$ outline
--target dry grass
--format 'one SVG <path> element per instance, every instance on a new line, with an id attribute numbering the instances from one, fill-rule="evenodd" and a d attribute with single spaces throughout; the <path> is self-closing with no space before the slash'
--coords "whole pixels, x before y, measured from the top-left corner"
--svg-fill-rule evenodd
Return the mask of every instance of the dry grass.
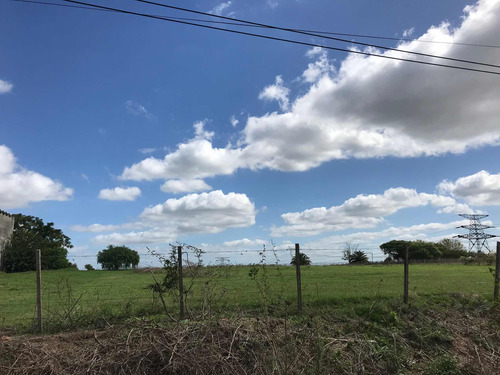
<path id="1" fill-rule="evenodd" d="M 477 297 L 456 296 L 446 308 L 393 306 L 374 306 L 362 314 L 347 316 L 325 311 L 312 315 L 284 317 L 240 318 L 170 324 L 161 324 L 140 320 L 120 326 L 108 326 L 105 330 L 72 332 L 48 336 L 21 336 L 0 340 L 0 373 L 12 375 L 93 374 L 364 374 L 495 374 L 500 365 L 500 332 L 499 307 L 490 307 Z"/>

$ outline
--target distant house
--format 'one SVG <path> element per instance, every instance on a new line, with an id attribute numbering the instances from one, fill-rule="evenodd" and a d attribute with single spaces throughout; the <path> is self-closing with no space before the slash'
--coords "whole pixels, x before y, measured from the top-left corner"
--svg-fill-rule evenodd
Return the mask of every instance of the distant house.
<path id="1" fill-rule="evenodd" d="M 10 238 L 13 232 L 14 228 L 14 217 L 10 214 L 1 210 L 0 211 L 0 271 L 4 271 L 4 263 L 3 254 L 5 246 Z"/>

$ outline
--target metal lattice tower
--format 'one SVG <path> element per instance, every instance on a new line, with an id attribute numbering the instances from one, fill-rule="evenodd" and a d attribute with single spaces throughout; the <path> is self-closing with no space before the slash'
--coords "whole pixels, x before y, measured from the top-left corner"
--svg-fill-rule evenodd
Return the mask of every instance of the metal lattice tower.
<path id="1" fill-rule="evenodd" d="M 216 261 L 219 262 L 220 267 L 221 266 L 225 266 L 227 261 L 228 264 L 229 262 L 229 257 L 216 257 Z"/>
<path id="2" fill-rule="evenodd" d="M 495 227 L 481 224 L 480 220 L 484 218 L 490 216 L 485 214 L 458 214 L 458 215 L 470 220 L 470 224 L 457 227 L 460 228 L 468 229 L 470 233 L 462 235 L 458 235 L 459 238 L 464 238 L 469 240 L 469 251 L 477 250 L 477 252 L 481 252 L 484 247 L 489 253 L 490 251 L 489 246 L 487 240 L 497 236 L 485 233 L 484 234 L 484 230 L 489 228 L 493 228 Z"/>

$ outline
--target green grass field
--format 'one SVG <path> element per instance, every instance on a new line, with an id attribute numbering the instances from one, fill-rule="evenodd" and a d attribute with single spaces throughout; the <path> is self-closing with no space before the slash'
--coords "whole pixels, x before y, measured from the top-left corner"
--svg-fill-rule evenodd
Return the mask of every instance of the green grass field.
<path id="1" fill-rule="evenodd" d="M 161 313 L 162 308 L 158 299 L 147 286 L 154 282 L 150 271 L 90 271 L 60 270 L 42 272 L 44 318 L 59 321 L 66 319 L 77 325 L 77 319 L 94 319 L 100 316 L 106 319 L 115 319 Z M 233 312 L 256 312 L 267 302 L 288 300 L 294 308 L 296 301 L 296 283 L 294 266 L 266 266 L 266 272 L 260 267 L 256 282 L 248 276 L 251 266 L 231 266 L 226 267 L 211 267 L 203 270 L 204 276 L 196 278 L 188 298 L 188 305 L 193 308 L 201 309 L 211 305 L 229 314 Z M 364 266 L 312 266 L 302 267 L 303 303 L 308 308 L 332 307 L 337 309 L 350 308 L 352 304 L 369 303 L 374 300 L 401 298 L 403 289 L 403 265 L 368 265 Z M 410 265 L 410 299 L 414 303 L 455 294 L 473 293 L 490 300 L 493 292 L 493 278 L 488 266 L 445 264 Z M 0 328 L 14 327 L 24 329 L 30 326 L 36 314 L 36 281 L 34 272 L 12 274 L 0 273 Z M 178 313 L 175 296 L 165 296 L 171 315 Z M 161 270 L 155 270 L 158 281 L 162 279 Z M 184 284 L 189 287 L 192 278 L 186 277 Z"/>

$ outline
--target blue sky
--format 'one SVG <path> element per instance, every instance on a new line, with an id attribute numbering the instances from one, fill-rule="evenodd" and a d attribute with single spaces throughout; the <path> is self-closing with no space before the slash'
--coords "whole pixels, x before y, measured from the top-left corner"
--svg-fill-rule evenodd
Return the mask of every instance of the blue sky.
<path id="1" fill-rule="evenodd" d="M 285 249 L 299 242 L 315 263 L 339 262 L 345 242 L 355 243 L 378 259 L 384 259 L 377 246 L 391 239 L 437 240 L 465 232 L 454 228 L 462 223 L 459 213 L 488 213 L 491 225 L 500 223 L 500 171 L 498 167 L 500 132 L 500 77 L 496 75 L 433 67 L 236 35 L 123 14 L 1 0 L 0 5 L 0 210 L 38 216 L 64 230 L 75 246 L 68 257 L 79 265 L 95 262 L 94 255 L 109 244 L 125 244 L 144 254 L 147 246 L 161 251 L 177 240 L 204 248 L 207 264 L 219 256 L 228 256 L 233 263 L 256 262 L 261 247 Z M 353 38 L 347 39 L 449 57 L 500 65 L 500 48 L 465 46 L 461 43 L 500 45 L 500 1 L 392 1 L 262 0 L 250 2 L 236 1 L 173 1 L 168 4 L 257 22 L 293 28 L 414 39 L 395 41 Z M 318 44 L 453 65 L 457 63 L 400 54 L 309 36 L 267 31 L 268 35 Z M 128 0 L 90 2 L 162 16 L 201 17 Z M 141 265 L 154 264 L 154 258 L 143 256 Z M 498 72 L 499 68 L 466 65 Z M 280 261 L 290 261 L 286 250 Z M 245 31 L 265 33 L 254 27 Z"/>

